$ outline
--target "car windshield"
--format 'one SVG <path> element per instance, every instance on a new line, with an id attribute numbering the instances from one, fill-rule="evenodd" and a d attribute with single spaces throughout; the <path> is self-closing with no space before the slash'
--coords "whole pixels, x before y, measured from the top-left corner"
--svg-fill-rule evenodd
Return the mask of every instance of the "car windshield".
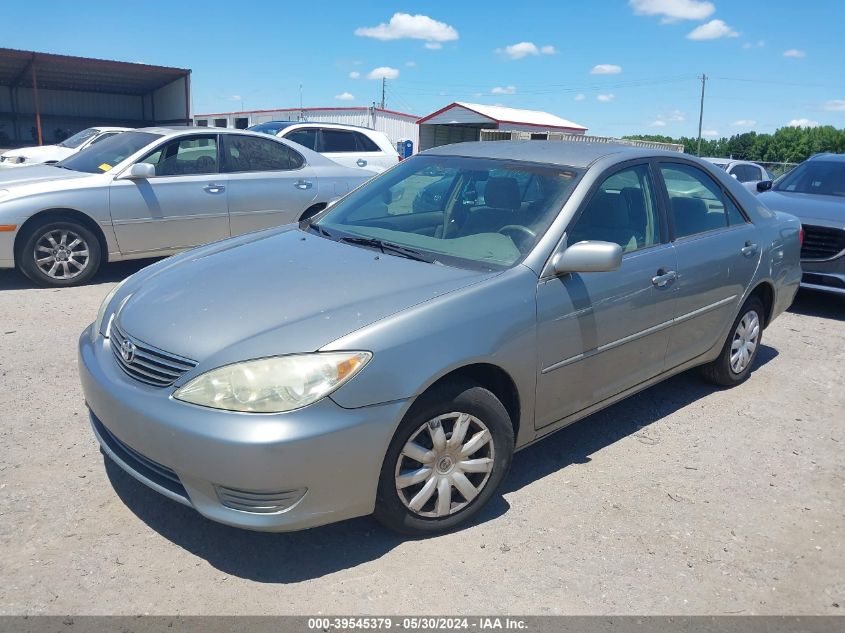
<path id="1" fill-rule="evenodd" d="M 247 130 L 276 136 L 280 131 L 298 122 L 292 121 L 272 121 L 264 123 L 257 124 L 247 128 Z"/>
<path id="2" fill-rule="evenodd" d="M 76 148 L 99 133 L 97 129 L 93 128 L 88 128 L 77 133 L 71 136 L 59 144 L 59 146 L 67 148 Z"/>
<path id="3" fill-rule="evenodd" d="M 116 165 L 138 151 L 161 137 L 161 135 L 147 132 L 124 132 L 88 147 L 76 154 L 58 163 L 56 166 L 76 171 L 91 173 L 103 173 L 109 171 Z"/>
<path id="4" fill-rule="evenodd" d="M 835 161 L 811 160 L 803 163 L 785 175 L 774 184 L 773 189 L 777 191 L 838 196 L 845 196 L 845 162 Z"/>
<path id="5" fill-rule="evenodd" d="M 570 167 L 478 158 L 430 156 L 418 156 L 404 161 L 383 175 L 372 180 L 339 202 L 314 223 L 304 222 L 302 226 L 326 237 L 403 256 L 418 255 L 420 259 L 455 266 L 490 270 L 512 267 L 528 254 L 560 211 L 582 172 Z"/>

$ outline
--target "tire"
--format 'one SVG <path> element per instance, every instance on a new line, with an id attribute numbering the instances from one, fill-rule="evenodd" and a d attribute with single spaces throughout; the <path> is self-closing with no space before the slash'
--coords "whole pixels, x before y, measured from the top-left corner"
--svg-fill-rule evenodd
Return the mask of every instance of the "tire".
<path id="1" fill-rule="evenodd" d="M 513 454 L 514 436 L 512 422 L 504 406 L 490 391 L 472 382 L 462 380 L 456 383 L 439 387 L 424 395 L 411 408 L 399 426 L 388 448 L 381 470 L 374 517 L 389 529 L 408 535 L 430 535 L 450 530 L 471 520 L 486 504 L 494 494 L 509 470 Z M 455 429 L 463 429 L 463 442 L 452 444 Z M 436 451 L 435 438 L 442 444 L 443 448 Z M 424 451 L 408 446 L 411 441 Z"/>
<path id="2" fill-rule="evenodd" d="M 90 229 L 76 221 L 60 218 L 52 218 L 39 223 L 27 230 L 17 256 L 17 264 L 20 271 L 38 285 L 57 287 L 73 286 L 85 283 L 97 272 L 101 263 L 101 248 L 99 240 Z"/>
<path id="3" fill-rule="evenodd" d="M 763 303 L 757 296 L 751 296 L 745 302 L 731 327 L 730 332 L 717 359 L 702 367 L 702 373 L 707 380 L 722 387 L 732 387 L 740 384 L 748 379 L 759 351 L 762 338 L 765 310 Z M 747 355 L 743 358 L 743 349 Z M 734 355 L 739 352 L 739 359 Z"/>

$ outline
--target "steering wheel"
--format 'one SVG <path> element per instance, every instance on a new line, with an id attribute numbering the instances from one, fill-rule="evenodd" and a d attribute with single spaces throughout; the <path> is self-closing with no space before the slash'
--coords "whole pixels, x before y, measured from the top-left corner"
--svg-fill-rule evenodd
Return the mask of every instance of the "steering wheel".
<path id="1" fill-rule="evenodd" d="M 497 232 L 501 234 L 506 235 L 509 233 L 513 233 L 520 234 L 523 238 L 527 236 L 528 238 L 532 239 L 536 239 L 536 233 L 532 230 L 522 225 L 507 225 L 500 228 Z"/>

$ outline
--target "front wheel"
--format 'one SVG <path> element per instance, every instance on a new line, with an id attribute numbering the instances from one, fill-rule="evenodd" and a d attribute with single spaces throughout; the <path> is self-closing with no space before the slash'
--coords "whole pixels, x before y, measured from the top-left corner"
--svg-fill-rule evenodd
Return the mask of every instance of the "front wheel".
<path id="1" fill-rule="evenodd" d="M 413 535 L 425 535 L 446 531 L 468 521 L 480 511 L 493 495 L 509 469 L 513 452 L 514 439 L 511 421 L 506 409 L 492 392 L 474 383 L 462 383 L 434 389 L 413 406 L 400 425 L 390 444 L 381 471 L 374 517 L 391 530 Z"/>
<path id="2" fill-rule="evenodd" d="M 764 307 L 760 299 L 753 295 L 745 302 L 734 322 L 727 339 L 718 358 L 714 361 L 704 366 L 702 370 L 706 379 L 720 386 L 731 387 L 744 382 L 749 376 L 758 353 L 762 338 Z"/>
<path id="3" fill-rule="evenodd" d="M 84 283 L 92 277 L 100 266 L 101 250 L 99 241 L 90 229 L 72 220 L 50 219 L 31 228 L 26 235 L 18 254 L 19 258 L 18 265 L 21 271 L 34 282 L 41 285 L 59 287 L 76 285 Z"/>

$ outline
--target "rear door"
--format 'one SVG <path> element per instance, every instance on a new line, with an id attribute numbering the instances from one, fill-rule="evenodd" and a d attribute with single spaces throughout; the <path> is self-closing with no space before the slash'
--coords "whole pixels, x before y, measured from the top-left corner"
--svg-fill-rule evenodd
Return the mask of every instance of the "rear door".
<path id="1" fill-rule="evenodd" d="M 711 176 L 698 166 L 686 162 L 660 161 L 659 166 L 674 244 L 678 257 L 677 304 L 676 320 L 672 330 L 667 357 L 667 369 L 697 357 L 713 347 L 735 314 L 759 264 L 762 250 L 756 229 L 743 214 L 734 200 Z"/>
<path id="2" fill-rule="evenodd" d="M 119 247 L 123 254 L 179 250 L 229 237 L 229 221 L 226 194 L 226 177 L 220 174 L 218 168 L 218 134 L 179 136 L 157 147 L 138 162 L 153 164 L 156 176 L 148 179 L 117 179 L 110 184 L 110 210 Z"/>
<path id="3" fill-rule="evenodd" d="M 567 231 L 567 244 L 585 240 L 617 242 L 625 250 L 620 270 L 610 272 L 574 273 L 540 280 L 537 291 L 538 345 L 539 366 L 535 425 L 540 429 L 649 379 L 663 372 L 670 327 L 674 315 L 675 287 L 673 280 L 677 265 L 674 247 L 669 243 L 652 170 L 647 162 L 626 165 L 609 174 L 592 194 Z"/>
<path id="4" fill-rule="evenodd" d="M 307 165 L 303 156 L 287 145 L 273 138 L 236 134 L 222 134 L 222 159 L 223 169 L 228 179 L 228 206 L 231 235 L 235 235 L 277 226 L 297 221 L 302 213 L 310 207 L 316 197 L 318 188 L 313 169 Z"/>

